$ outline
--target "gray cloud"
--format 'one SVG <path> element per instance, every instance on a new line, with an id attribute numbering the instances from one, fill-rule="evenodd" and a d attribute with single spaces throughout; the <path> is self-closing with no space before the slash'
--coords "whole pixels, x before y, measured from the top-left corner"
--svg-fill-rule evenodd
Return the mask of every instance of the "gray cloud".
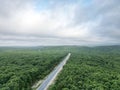
<path id="1" fill-rule="evenodd" d="M 85 2 L 84 0 L 76 0 L 71 2 L 71 0 L 65 0 L 67 1 L 61 0 L 62 1 L 53 0 L 46 2 L 42 0 L 11 0 L 0 0 L 0 45 L 94 45 L 115 44 L 120 44 L 120 5 L 119 7 L 120 0 L 93 0 L 89 1 L 89 0 Z M 43 4 L 41 3 L 46 3 L 44 7 L 42 6 L 38 6 Z"/>
<path id="2" fill-rule="evenodd" d="M 4 18 L 10 17 L 11 15 L 16 13 L 16 11 L 19 11 L 17 10 L 22 9 L 28 6 L 29 6 L 29 4 L 34 0 L 11 0 L 13 1 L 9 0 L 0 0 L 0 16 Z"/>
<path id="3" fill-rule="evenodd" d="M 95 30 L 99 31 L 96 33 L 98 33 L 104 36 L 105 37 L 110 37 L 108 38 L 113 39 L 117 41 L 118 42 L 120 42 L 119 38 L 120 40 L 120 6 L 119 5 L 120 1 L 119 0 L 113 1 L 115 0 L 108 0 L 110 1 L 106 0 L 106 2 L 104 2 L 102 6 L 97 5 L 98 7 L 97 11 L 99 12 L 97 13 L 98 15 L 101 14 L 102 19 L 99 26 L 98 27 L 97 26 Z"/>

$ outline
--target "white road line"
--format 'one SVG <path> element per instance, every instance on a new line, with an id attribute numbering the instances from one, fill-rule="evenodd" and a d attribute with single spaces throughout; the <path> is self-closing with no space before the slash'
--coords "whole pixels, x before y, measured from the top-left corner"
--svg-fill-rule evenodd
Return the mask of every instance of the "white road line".
<path id="1" fill-rule="evenodd" d="M 42 83 L 37 89 L 38 90 L 47 90 L 48 88 L 52 83 L 57 76 L 60 71 L 61 71 L 63 67 L 66 63 L 69 58 L 70 58 L 71 54 L 72 53 L 68 53 L 68 54 L 58 66 L 54 69 Z"/>

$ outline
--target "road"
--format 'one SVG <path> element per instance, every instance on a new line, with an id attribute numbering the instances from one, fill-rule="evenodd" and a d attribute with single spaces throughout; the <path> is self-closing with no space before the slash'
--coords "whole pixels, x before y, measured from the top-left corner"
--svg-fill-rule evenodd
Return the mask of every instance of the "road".
<path id="1" fill-rule="evenodd" d="M 63 67 L 66 63 L 69 58 L 70 58 L 71 54 L 72 53 L 68 53 L 68 54 L 58 66 L 56 67 L 55 68 L 48 76 L 37 89 L 38 90 L 47 90 L 49 86 L 50 86 L 57 76 L 60 71 L 61 71 Z"/>

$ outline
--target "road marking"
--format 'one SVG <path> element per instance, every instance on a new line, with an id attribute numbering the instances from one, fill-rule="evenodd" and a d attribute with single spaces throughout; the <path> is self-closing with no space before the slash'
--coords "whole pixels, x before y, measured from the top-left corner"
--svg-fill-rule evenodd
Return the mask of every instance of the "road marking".
<path id="1" fill-rule="evenodd" d="M 42 83 L 37 89 L 38 90 L 47 90 L 48 88 L 53 82 L 57 76 L 58 74 L 62 69 L 65 64 L 66 64 L 67 60 L 69 60 L 69 59 L 71 55 L 71 53 L 68 53 L 68 54 L 58 66 L 54 69 Z"/>

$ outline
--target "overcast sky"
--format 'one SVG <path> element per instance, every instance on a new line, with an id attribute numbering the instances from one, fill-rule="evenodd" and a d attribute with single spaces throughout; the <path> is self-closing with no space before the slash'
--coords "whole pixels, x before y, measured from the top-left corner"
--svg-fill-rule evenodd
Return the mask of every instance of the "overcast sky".
<path id="1" fill-rule="evenodd" d="M 49 45 L 115 45 L 115 44 L 119 45 L 120 43 L 120 0 L 0 0 L 0 46 L 28 46 Z"/>

